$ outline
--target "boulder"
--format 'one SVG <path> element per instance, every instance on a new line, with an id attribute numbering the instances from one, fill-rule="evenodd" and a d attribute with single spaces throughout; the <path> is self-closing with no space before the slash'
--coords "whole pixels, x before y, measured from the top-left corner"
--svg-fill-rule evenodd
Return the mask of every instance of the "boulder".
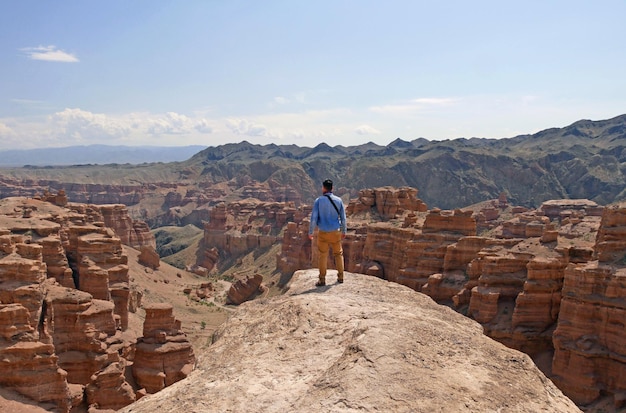
<path id="1" fill-rule="evenodd" d="M 252 298 L 259 290 L 262 284 L 263 278 L 259 273 L 254 275 L 241 277 L 232 284 L 227 294 L 228 301 L 232 304 L 238 305 Z"/>
<path id="2" fill-rule="evenodd" d="M 160 265 L 160 257 L 155 248 L 151 246 L 143 245 L 140 250 L 140 254 L 138 258 L 139 263 L 145 266 L 154 270 L 158 269 Z"/>

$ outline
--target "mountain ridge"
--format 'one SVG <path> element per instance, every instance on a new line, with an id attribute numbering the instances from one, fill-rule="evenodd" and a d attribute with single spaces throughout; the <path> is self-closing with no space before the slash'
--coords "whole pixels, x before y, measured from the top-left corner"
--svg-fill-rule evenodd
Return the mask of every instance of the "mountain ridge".
<path id="1" fill-rule="evenodd" d="M 534 134 L 498 139 L 464 138 L 440 141 L 428 141 L 422 138 L 411 141 L 397 139 L 386 146 L 370 143 L 354 146 L 319 144 L 312 148 L 293 145 L 258 145 L 246 141 L 205 148 L 184 161 L 162 164 L 85 166 L 77 167 L 24 168 L 0 169 L 0 178 L 10 179 L 13 187 L 29 180 L 44 180 L 55 183 L 51 188 L 72 184 L 142 185 L 159 183 L 205 190 L 226 182 L 235 190 L 247 185 L 256 184 L 274 188 L 283 186 L 292 188 L 303 203 L 311 203 L 318 194 L 319 183 L 328 178 L 336 183 L 336 191 L 346 199 L 357 196 L 360 189 L 384 186 L 410 186 L 420 189 L 420 198 L 430 206 L 447 209 L 460 208 L 505 194 L 513 204 L 537 208 L 544 200 L 583 197 L 604 205 L 626 199 L 626 114 L 599 121 L 582 120 L 561 128 L 549 128 Z M 0 187 L 0 197 L 8 193 Z"/>

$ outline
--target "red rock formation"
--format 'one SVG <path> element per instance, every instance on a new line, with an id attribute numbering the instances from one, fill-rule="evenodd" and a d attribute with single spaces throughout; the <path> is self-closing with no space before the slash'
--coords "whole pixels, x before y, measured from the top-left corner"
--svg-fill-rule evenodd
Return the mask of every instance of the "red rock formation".
<path id="1" fill-rule="evenodd" d="M 172 306 L 168 304 L 151 304 L 145 306 L 146 316 L 144 323 L 143 337 L 138 340 L 136 347 L 135 358 L 132 370 L 135 378 L 139 386 L 145 388 L 148 393 L 154 393 L 184 378 L 193 370 L 195 359 L 192 347 L 186 336 L 180 329 L 180 322 L 174 318 Z"/>
<path id="2" fill-rule="evenodd" d="M 59 365 L 68 372 L 67 382 L 84 385 L 89 383 L 92 375 L 112 362 L 119 361 L 119 355 L 115 352 L 111 353 L 107 352 L 106 338 L 116 335 L 116 325 L 113 312 L 114 304 L 109 301 L 93 299 L 90 294 L 78 290 L 61 287 L 49 286 L 46 298 L 46 322 L 48 333 L 54 342 L 55 350 L 59 358 Z"/>
<path id="3" fill-rule="evenodd" d="M 615 378 L 626 377 L 626 350 L 623 345 L 626 340 L 624 325 L 626 318 L 626 303 L 623 299 L 626 295 L 626 269 L 622 260 L 626 254 L 623 249 L 626 245 L 626 206 L 618 205 L 604 210 L 594 249 L 594 255 L 599 260 L 569 265 L 566 269 L 557 328 L 553 337 L 555 352 L 553 362 L 554 379 L 561 389 L 575 401 L 582 404 L 589 403 L 606 394 L 613 396 L 615 406 L 619 408 L 625 406 L 626 382 Z"/>
<path id="4" fill-rule="evenodd" d="M 65 190 L 61 189 L 60 189 L 56 195 L 54 195 L 47 191 L 45 191 L 41 199 L 46 202 L 49 202 L 55 205 L 63 207 L 67 205 L 68 201 L 68 199 Z"/>
<path id="5" fill-rule="evenodd" d="M 3 254 L 10 253 L 0 259 L 0 365 L 3 372 L 0 376 L 0 385 L 11 388 L 39 402 L 53 402 L 63 411 L 68 411 L 71 405 L 65 370 L 60 369 L 54 345 L 39 331 L 45 292 L 43 284 L 46 279 L 45 265 L 41 260 L 41 246 L 37 245 L 15 244 L 15 241 L 21 241 L 23 237 L 3 235 Z"/>
<path id="6" fill-rule="evenodd" d="M 238 305 L 248 300 L 258 292 L 262 284 L 263 278 L 259 273 L 252 276 L 245 276 L 238 279 L 232 284 L 227 294 L 228 301 L 233 304 Z"/>
<path id="7" fill-rule="evenodd" d="M 545 229 L 546 229 L 550 222 L 549 218 L 545 216 L 538 216 L 533 213 L 526 214 L 520 214 L 514 218 L 503 223 L 502 226 L 501 237 L 506 238 L 518 238 L 541 237 Z"/>
<path id="8" fill-rule="evenodd" d="M 46 279 L 45 264 L 40 260 L 22 257 L 17 253 L 13 253 L 0 259 L 0 303 L 5 304 L 19 304 L 25 308 L 29 314 L 29 321 L 31 326 L 37 326 L 40 318 L 42 305 L 45 292 L 42 283 Z M 41 250 L 40 246 L 33 245 L 28 247 L 37 247 Z"/>
<path id="9" fill-rule="evenodd" d="M 146 223 L 142 221 L 133 221 L 129 215 L 126 205 L 116 204 L 114 205 L 99 205 L 98 208 L 101 213 L 106 226 L 113 229 L 120 238 L 122 243 L 137 249 L 144 245 L 151 246 L 156 249 L 156 242 L 154 236 L 150 231 L 150 229 Z"/>
<path id="10" fill-rule="evenodd" d="M 139 258 L 138 256 L 139 263 L 154 270 L 158 269 L 160 265 L 160 257 L 154 248 L 150 246 L 145 245 L 141 247 Z"/>
<path id="11" fill-rule="evenodd" d="M 624 324 L 626 317 L 626 304 L 623 299 L 626 295 L 626 269 L 622 268 L 618 270 L 608 265 L 595 261 L 584 265 L 570 264 L 566 270 L 558 325 L 553 337 L 555 350 L 553 365 L 554 379 L 558 386 L 577 403 L 587 404 L 604 394 L 613 395 L 616 407 L 623 407 L 626 390 L 626 382 L 618 378 L 626 376 L 626 350 L 623 344 L 626 339 Z"/>
<path id="12" fill-rule="evenodd" d="M 219 256 L 228 257 L 240 255 L 258 249 L 268 248 L 280 241 L 280 232 L 288 221 L 293 221 L 297 216 L 301 216 L 302 212 L 295 208 L 292 203 L 263 202 L 253 199 L 245 200 L 228 204 L 220 203 L 210 211 L 210 221 L 205 224 L 203 242 L 202 240 L 203 250 L 202 257 L 196 264 L 211 271 L 219 261 Z"/>
<path id="13" fill-rule="evenodd" d="M 472 236 L 476 235 L 476 222 L 472 211 L 463 211 L 458 209 L 453 211 L 443 211 L 438 209 L 434 209 L 427 215 L 422 229 L 424 233 L 452 233 L 464 236 Z"/>
<path id="14" fill-rule="evenodd" d="M 126 367 L 126 363 L 123 358 L 122 361 L 109 364 L 107 367 L 92 376 L 90 383 L 86 386 L 85 392 L 87 404 L 90 408 L 118 410 L 134 402 L 137 398 L 134 390 L 130 384 L 125 380 L 124 373 Z"/>
<path id="15" fill-rule="evenodd" d="M 609 208 L 606 208 L 603 212 L 599 230 L 597 236 L 597 240 L 595 248 L 595 257 L 602 262 L 612 262 L 623 259 L 626 254 L 626 205 L 620 205 Z"/>
<path id="16" fill-rule="evenodd" d="M 300 222 L 302 223 L 289 222 L 284 232 L 281 248 L 281 253 L 277 255 L 277 269 L 283 273 L 292 273 L 301 268 L 304 263 L 311 263 L 311 242 L 308 237 L 308 230 L 309 222 Z"/>
<path id="17" fill-rule="evenodd" d="M 0 340 L 0 366 L 2 373 L 0 377 L 0 385 L 13 389 L 26 396 L 38 402 L 52 402 L 63 412 L 68 412 L 71 407 L 71 397 L 66 378 L 67 373 L 58 367 L 57 358 L 53 344 L 34 340 L 20 339 L 16 341 Z"/>
<path id="18" fill-rule="evenodd" d="M 594 216 L 598 216 L 602 214 L 603 207 L 592 201 L 584 199 L 562 199 L 560 200 L 552 200 L 544 202 L 541 206 L 540 209 L 545 215 L 551 219 L 561 219 L 572 214 L 572 211 L 580 211 L 584 213 L 584 215 Z"/>
<path id="19" fill-rule="evenodd" d="M 123 329 L 127 327 L 129 286 L 127 256 L 123 253 L 120 239 L 112 230 L 93 226 L 79 226 L 73 225 L 68 228 L 69 240 L 67 251 L 70 263 L 74 263 L 75 273 L 75 280 L 79 289 L 88 292 L 98 299 L 107 300 L 112 299 L 115 304 L 116 315 L 120 320 Z"/>
<path id="20" fill-rule="evenodd" d="M 346 214 L 351 215 L 358 214 L 375 209 L 379 216 L 384 220 L 392 219 L 408 211 L 423 212 L 427 210 L 426 204 L 421 201 L 417 196 L 418 190 L 414 188 L 408 187 L 395 188 L 391 187 L 382 187 L 373 189 L 367 189 L 359 191 L 358 198 L 350 202 L 346 209 Z"/>
<path id="21" fill-rule="evenodd" d="M 44 247 L 42 251 L 43 260 L 46 264 L 48 277 L 53 278 L 63 286 L 72 288 L 76 287 L 74 283 L 72 271 L 71 269 L 60 237 L 54 236 L 48 236 L 35 241 Z"/>
<path id="22" fill-rule="evenodd" d="M 136 400 L 135 390 L 125 377 L 125 368 L 132 360 L 136 348 L 131 334 L 121 334 L 128 326 L 128 311 L 138 304 L 141 294 L 131 292 L 128 276 L 127 256 L 123 252 L 120 239 L 113 230 L 105 227 L 99 209 L 88 205 L 71 204 L 68 209 L 37 200 L 17 199 L 0 199 L 0 305 L 0 385 L 13 389 L 37 401 L 54 403 L 62 413 L 77 407 L 86 400 L 91 409 L 117 409 Z M 175 347 L 187 346 L 176 331 L 171 341 Z"/>

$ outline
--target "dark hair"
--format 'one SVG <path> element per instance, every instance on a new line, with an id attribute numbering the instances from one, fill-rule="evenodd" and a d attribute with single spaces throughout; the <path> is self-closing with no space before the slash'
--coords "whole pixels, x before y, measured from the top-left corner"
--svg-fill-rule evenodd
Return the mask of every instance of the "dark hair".
<path id="1" fill-rule="evenodd" d="M 330 190 L 329 191 L 333 189 L 333 181 L 329 179 L 327 179 L 323 182 L 323 186 L 326 190 Z"/>

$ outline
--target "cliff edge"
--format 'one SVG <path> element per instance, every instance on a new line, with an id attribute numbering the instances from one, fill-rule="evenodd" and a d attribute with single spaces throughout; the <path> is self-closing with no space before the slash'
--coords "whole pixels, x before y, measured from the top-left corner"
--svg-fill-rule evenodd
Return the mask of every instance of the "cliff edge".
<path id="1" fill-rule="evenodd" d="M 314 287 L 317 270 L 304 270 L 295 272 L 285 295 L 244 303 L 215 334 L 214 343 L 199 356 L 197 369 L 185 379 L 153 395 L 147 396 L 120 412 L 229 412 L 246 411 L 269 412 L 347 412 L 351 411 L 438 412 L 466 411 L 477 412 L 581 412 L 574 403 L 563 395 L 535 366 L 527 355 L 508 348 L 485 336 L 479 324 L 404 286 L 359 274 L 347 273 L 345 284 L 330 284 L 321 288 Z M 326 280 L 334 283 L 333 272 Z"/>

